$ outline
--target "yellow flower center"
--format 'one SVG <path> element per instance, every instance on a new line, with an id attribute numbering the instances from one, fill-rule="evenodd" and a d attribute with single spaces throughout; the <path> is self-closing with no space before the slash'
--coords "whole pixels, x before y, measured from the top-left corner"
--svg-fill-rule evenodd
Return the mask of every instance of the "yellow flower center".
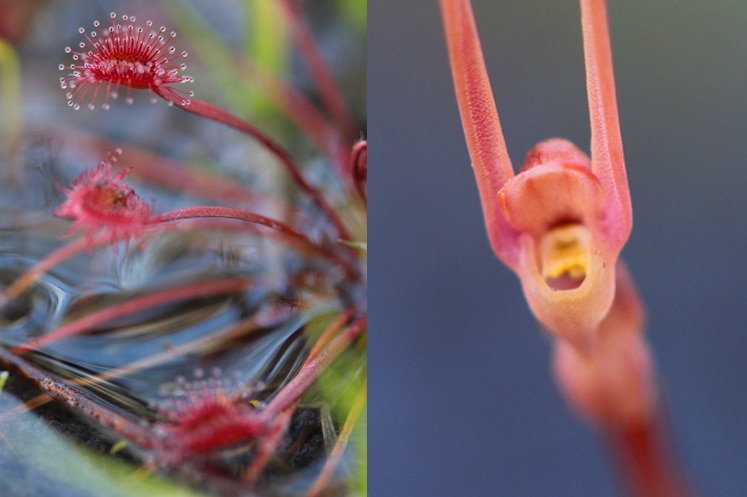
<path id="1" fill-rule="evenodd" d="M 585 279 L 591 264 L 591 233 L 587 227 L 576 223 L 562 225 L 552 229 L 543 236 L 539 245 L 541 272 L 542 276 L 549 285 L 557 290 L 563 290 L 577 288 Z"/>

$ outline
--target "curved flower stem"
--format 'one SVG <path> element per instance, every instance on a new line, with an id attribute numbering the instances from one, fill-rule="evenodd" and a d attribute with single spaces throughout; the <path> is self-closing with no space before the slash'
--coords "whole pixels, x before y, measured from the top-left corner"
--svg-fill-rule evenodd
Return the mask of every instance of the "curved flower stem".
<path id="1" fill-rule="evenodd" d="M 520 256 L 514 243 L 507 243 L 506 233 L 514 233 L 510 236 L 518 236 L 502 215 L 497 194 L 514 174 L 496 107 L 470 0 L 440 0 L 440 5 L 457 102 L 469 154 L 478 186 L 487 233 L 494 252 L 512 268 L 517 266 Z"/>
<path id="2" fill-rule="evenodd" d="M 338 232 L 340 238 L 350 239 L 350 235 L 336 211 L 327 201 L 319 190 L 306 181 L 295 162 L 283 148 L 258 128 L 218 107 L 202 101 L 194 99 L 186 101 L 171 98 L 161 87 L 157 87 L 152 90 L 163 99 L 184 110 L 194 114 L 228 126 L 251 136 L 261 143 L 265 148 L 278 158 L 285 167 L 295 182 L 303 191 L 307 193 L 328 218 Z"/>
<path id="3" fill-rule="evenodd" d="M 306 390 L 344 349 L 354 341 L 363 331 L 367 324 L 367 316 L 363 316 L 355 321 L 336 337 L 319 353 L 312 359 L 304 364 L 296 376 L 274 396 L 260 413 L 259 417 L 268 422 L 300 397 Z"/>
<path id="4" fill-rule="evenodd" d="M 265 226 L 277 231 L 341 265 L 351 277 L 357 274 L 356 268 L 339 254 L 315 243 L 307 236 L 285 223 L 256 213 L 230 207 L 210 206 L 192 206 L 173 210 L 153 216 L 150 221 L 151 224 L 158 224 L 186 219 L 216 217 L 234 219 Z"/>
<path id="5" fill-rule="evenodd" d="M 606 428 L 605 435 L 630 497 L 694 497 L 676 464 L 670 450 L 665 430 L 660 421 L 656 420 L 621 427 Z"/>
<path id="6" fill-rule="evenodd" d="M 367 400 L 367 379 L 363 383 L 356 396 L 352 406 L 340 432 L 332 450 L 324 464 L 319 474 L 306 495 L 306 497 L 318 497 L 331 478 L 340 461 L 349 440 L 350 436 L 366 406 Z"/>
<path id="7" fill-rule="evenodd" d="M 332 77 L 328 67 L 321 56 L 318 46 L 296 3 L 290 0 L 284 0 L 279 2 L 286 12 L 292 26 L 291 32 L 297 45 L 309 67 L 312 76 L 318 87 L 322 100 L 342 130 L 345 143 L 350 143 L 355 135 L 355 128 L 351 117 L 342 97 L 342 93 Z"/>
<path id="8" fill-rule="evenodd" d="M 148 183 L 194 197 L 223 205 L 230 205 L 256 211 L 258 206 L 270 205 L 273 210 L 288 212 L 295 218 L 305 214 L 295 207 L 286 199 L 239 183 L 215 172 L 187 162 L 171 159 L 149 150 L 132 145 L 122 146 L 122 144 L 82 130 L 53 126 L 39 135 L 39 139 L 48 140 L 47 133 L 69 145 L 68 149 L 74 151 L 70 160 L 75 161 L 79 160 L 79 150 L 90 150 L 101 155 L 118 147 L 124 149 L 123 153 L 131 164 L 147 164 L 147 167 L 134 167 L 129 175 Z"/>
<path id="9" fill-rule="evenodd" d="M 149 224 L 158 224 L 186 219 L 213 217 L 235 219 L 268 227 L 277 231 L 301 243 L 319 249 L 307 236 L 285 223 L 263 215 L 237 208 L 217 206 L 190 206 L 176 209 L 152 216 L 149 221 Z"/>

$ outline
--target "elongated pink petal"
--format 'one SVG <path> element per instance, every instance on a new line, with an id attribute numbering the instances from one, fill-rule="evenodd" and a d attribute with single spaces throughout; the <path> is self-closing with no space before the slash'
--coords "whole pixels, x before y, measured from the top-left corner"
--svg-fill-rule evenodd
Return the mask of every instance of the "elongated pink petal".
<path id="1" fill-rule="evenodd" d="M 614 78 L 605 0 L 581 0 L 581 16 L 588 97 L 591 125 L 591 153 L 592 171 L 598 176 L 607 196 L 607 207 L 610 236 L 614 238 L 619 248 L 623 246 L 629 236 L 632 226 L 632 214 L 630 197 L 625 166 L 616 99 Z"/>
<path id="2" fill-rule="evenodd" d="M 507 265 L 514 267 L 517 259 L 515 240 L 516 234 L 506 224 L 499 212 L 496 194 L 514 174 L 504 139 L 486 69 L 472 9 L 468 0 L 441 0 L 440 4 L 458 105 L 467 144 L 479 189 L 486 226 L 491 244 L 495 252 Z"/>

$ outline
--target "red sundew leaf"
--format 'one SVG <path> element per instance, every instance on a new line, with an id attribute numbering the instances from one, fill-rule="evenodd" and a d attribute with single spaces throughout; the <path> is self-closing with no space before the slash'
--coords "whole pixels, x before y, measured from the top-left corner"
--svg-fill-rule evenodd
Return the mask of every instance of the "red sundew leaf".
<path id="1" fill-rule="evenodd" d="M 151 214 L 152 207 L 139 196 L 135 192 L 127 183 L 122 183 L 123 178 L 130 172 L 129 168 L 115 172 L 111 169 L 122 151 L 118 149 L 94 168 L 82 172 L 74 181 L 70 189 L 62 188 L 68 198 L 53 212 L 57 216 L 72 219 L 75 223 L 68 233 L 82 231 L 92 247 L 94 237 L 100 233 L 107 233 L 110 243 L 127 240 L 131 237 L 140 240 Z"/>
<path id="2" fill-rule="evenodd" d="M 156 405 L 156 409 L 162 421 L 158 421 L 156 432 L 162 435 L 158 449 L 165 461 L 179 461 L 219 451 L 252 441 L 265 433 L 268 424 L 258 418 L 256 411 L 235 381 L 227 382 L 219 377 L 221 373 L 217 372 L 210 379 L 203 379 L 190 383 L 182 377 L 177 379 L 178 390 Z M 200 369 L 196 375 L 201 379 L 203 374 Z"/>
<path id="3" fill-rule="evenodd" d="M 187 51 L 177 52 L 175 46 L 166 46 L 177 34 L 173 31 L 166 35 L 166 28 L 162 26 L 156 30 L 150 20 L 146 21 L 145 28 L 135 25 L 135 16 L 121 15 L 122 24 L 117 23 L 116 13 L 111 12 L 112 25 L 104 30 L 99 21 L 94 21 L 95 30 L 87 34 L 84 28 L 78 28 L 86 40 L 79 43 L 79 52 L 67 46 L 65 52 L 71 54 L 74 62 L 69 65 L 60 64 L 59 69 L 72 71 L 65 77 L 60 78 L 60 87 L 67 90 L 68 105 L 78 110 L 81 102 L 91 95 L 89 108 L 93 109 L 100 90 L 105 92 L 102 108 L 109 109 L 109 98 L 116 99 L 121 86 L 127 87 L 126 103 L 132 103 L 131 89 L 149 89 L 152 94 L 151 100 L 155 101 L 155 89 L 170 103 L 179 102 L 187 104 L 193 92 L 172 88 L 170 84 L 190 82 L 194 79 L 181 73 L 187 68 L 185 63 L 178 64 L 176 60 L 187 57 Z"/>

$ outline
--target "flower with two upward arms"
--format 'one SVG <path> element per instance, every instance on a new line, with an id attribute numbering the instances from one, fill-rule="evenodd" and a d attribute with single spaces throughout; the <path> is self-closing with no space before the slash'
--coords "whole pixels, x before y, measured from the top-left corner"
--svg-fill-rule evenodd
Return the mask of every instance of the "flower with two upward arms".
<path id="1" fill-rule="evenodd" d="M 460 114 L 477 181 L 490 242 L 498 257 L 518 275 L 531 311 L 554 337 L 554 363 L 556 378 L 572 407 L 599 425 L 652 418 L 656 411 L 653 366 L 643 335 L 643 310 L 631 278 L 618 258 L 632 228 L 632 214 L 617 113 L 605 2 L 601 0 L 581 0 L 583 42 L 591 123 L 591 159 L 567 140 L 556 138 L 540 142 L 528 154 L 521 170 L 515 176 L 505 145 L 469 0 L 440 0 L 445 32 Z"/>
<path id="2" fill-rule="evenodd" d="M 440 0 L 457 98 L 469 151 L 478 185 L 489 239 L 497 256 L 519 276 L 528 303 L 535 316 L 550 330 L 582 349 L 592 344 L 597 327 L 610 310 L 615 292 L 615 268 L 619 254 L 629 235 L 632 224 L 631 208 L 618 121 L 610 50 L 603 1 L 582 1 L 582 21 L 588 96 L 591 118 L 591 159 L 567 140 L 553 139 L 542 142 L 530 151 L 520 172 L 514 175 L 496 110 L 470 5 L 466 0 Z"/>
<path id="3" fill-rule="evenodd" d="M 440 0 L 460 114 L 477 181 L 490 242 L 498 257 L 518 275 L 533 315 L 554 335 L 554 364 L 557 380 L 569 403 L 584 416 L 600 424 L 617 423 L 634 419 L 650 419 L 656 413 L 652 362 L 643 335 L 643 311 L 631 278 L 618 258 L 632 228 L 632 216 L 617 113 L 605 2 L 601 0 L 581 0 L 582 28 L 591 124 L 591 159 L 567 140 L 555 138 L 538 143 L 528 154 L 518 175 L 513 173 L 491 91 L 469 0 Z"/>
<path id="4" fill-rule="evenodd" d="M 553 369 L 560 389 L 569 405 L 605 433 L 631 492 L 634 496 L 679 497 L 691 495 L 672 461 L 661 422 L 653 360 L 643 335 L 644 311 L 635 286 L 619 256 L 632 228 L 632 215 L 619 126 L 605 0 L 580 0 L 587 91 L 591 124 L 591 159 L 568 141 L 555 138 L 540 143 L 529 152 L 519 173 L 514 174 L 502 133 L 469 0 L 439 0 L 459 110 L 478 187 L 490 243 L 498 257 L 518 275 L 531 310 L 553 337 Z"/>

